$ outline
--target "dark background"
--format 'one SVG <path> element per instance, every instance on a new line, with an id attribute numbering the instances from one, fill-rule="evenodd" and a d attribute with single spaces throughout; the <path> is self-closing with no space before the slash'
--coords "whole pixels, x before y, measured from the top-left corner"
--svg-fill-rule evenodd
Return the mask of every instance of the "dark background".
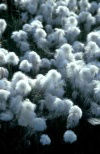
<path id="1" fill-rule="evenodd" d="M 38 141 L 37 142 L 34 136 L 34 135 L 30 138 L 25 141 L 23 137 L 24 136 L 24 132 L 22 128 L 18 127 L 14 128 L 7 128 L 7 123 L 6 125 L 5 123 L 6 127 L 3 125 L 0 130 L 0 153 L 2 149 L 2 153 L 14 153 L 19 154 L 23 153 L 38 154 L 58 153 L 65 154 L 100 154 L 100 126 L 93 126 L 87 122 L 81 121 L 78 127 L 74 130 L 77 135 L 78 139 L 75 143 L 71 144 L 65 144 L 63 141 L 63 134 L 65 130 L 60 127 L 61 128 L 56 128 L 53 123 L 53 125 L 49 126 L 49 130 L 48 128 L 47 133 L 50 137 L 52 141 L 52 144 L 49 146 L 44 146 L 40 145 Z"/>

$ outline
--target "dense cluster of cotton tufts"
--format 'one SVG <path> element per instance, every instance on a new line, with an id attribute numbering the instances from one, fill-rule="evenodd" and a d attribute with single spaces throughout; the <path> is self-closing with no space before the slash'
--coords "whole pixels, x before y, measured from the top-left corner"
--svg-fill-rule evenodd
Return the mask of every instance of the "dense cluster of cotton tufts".
<path id="1" fill-rule="evenodd" d="M 2 19 L 2 15 L 7 8 L 6 4 L 0 3 L 0 13 L 1 17 L 0 22 L 0 89 L 0 120 L 4 121 L 15 122 L 17 125 L 31 129 L 32 133 L 37 133 L 37 137 L 43 131 L 47 130 L 48 122 L 60 118 L 66 120 L 65 125 L 67 129 L 72 129 L 78 125 L 81 118 L 89 117 L 91 122 L 91 118 L 100 118 L 100 25 L 100 3 L 97 1 L 90 2 L 89 0 L 14 0 L 15 7 L 19 10 L 20 19 L 18 19 L 20 23 L 20 29 L 14 27 L 11 32 L 10 41 L 12 41 L 11 47 L 5 44 L 7 23 L 6 23 L 5 19 Z M 64 133 L 63 138 L 66 143 L 74 143 L 77 139 L 76 135 L 72 130 L 68 130 Z M 48 145 L 52 142 L 48 135 L 44 134 L 40 136 L 40 143 L 43 145 Z M 14 49 L 12 44 L 17 45 Z M 9 22 L 8 24 L 8 31 L 9 29 Z"/>
<path id="2" fill-rule="evenodd" d="M 49 117 L 51 118 L 58 117 L 62 116 L 67 117 L 72 106 L 73 106 L 73 102 L 71 100 L 66 98 L 67 99 L 61 99 L 55 96 L 50 95 L 52 94 L 47 94 L 45 98 L 44 102 L 41 103 L 45 103 L 44 104 L 46 108 L 50 113 Z"/>

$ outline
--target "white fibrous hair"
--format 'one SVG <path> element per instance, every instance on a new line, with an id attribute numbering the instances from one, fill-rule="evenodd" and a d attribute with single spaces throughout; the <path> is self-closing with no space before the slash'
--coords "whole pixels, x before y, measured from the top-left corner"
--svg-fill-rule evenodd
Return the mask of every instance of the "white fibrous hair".
<path id="1" fill-rule="evenodd" d="M 66 143 L 70 143 L 71 144 L 77 140 L 77 137 L 75 133 L 71 130 L 67 130 L 64 134 L 63 138 Z"/>
<path id="2" fill-rule="evenodd" d="M 52 144 L 51 143 L 51 140 L 49 136 L 45 134 L 42 134 L 40 137 L 40 142 L 43 146 L 48 145 Z"/>
<path id="3" fill-rule="evenodd" d="M 67 128 L 73 128 L 78 125 L 80 118 L 81 120 L 82 114 L 82 110 L 76 105 L 70 108 L 72 109 L 70 109 L 69 114 L 67 120 Z"/>
<path id="4" fill-rule="evenodd" d="M 0 19 L 0 39 L 2 36 L 2 34 L 5 30 L 7 26 L 7 24 L 5 20 L 4 19 Z"/>

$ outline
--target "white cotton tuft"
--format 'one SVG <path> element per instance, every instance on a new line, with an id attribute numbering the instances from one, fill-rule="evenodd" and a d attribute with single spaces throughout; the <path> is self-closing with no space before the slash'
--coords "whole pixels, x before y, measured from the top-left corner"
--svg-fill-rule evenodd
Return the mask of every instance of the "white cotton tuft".
<path id="1" fill-rule="evenodd" d="M 75 133 L 71 130 L 67 130 L 64 134 L 63 138 L 66 143 L 70 143 L 71 144 L 77 140 L 77 137 Z"/>
<path id="2" fill-rule="evenodd" d="M 0 113 L 0 120 L 7 122 L 12 120 L 13 118 L 13 113 L 11 111 L 8 111 Z"/>
<path id="3" fill-rule="evenodd" d="M 77 126 L 79 122 L 80 118 L 81 120 L 82 114 L 82 110 L 76 105 L 74 105 L 74 107 L 73 105 L 69 111 L 69 115 L 67 119 L 67 128 L 73 128 Z"/>
<path id="4" fill-rule="evenodd" d="M 47 128 L 46 121 L 44 118 L 35 118 L 33 124 L 34 122 L 33 126 L 35 127 L 33 127 L 35 131 L 43 131 Z"/>
<path id="5" fill-rule="evenodd" d="M 99 101 L 100 99 L 100 81 L 98 82 L 97 83 L 94 89 L 94 96 L 97 101 Z"/>
<path id="6" fill-rule="evenodd" d="M 58 117 L 62 115 L 66 116 L 67 115 L 68 115 L 70 110 L 73 105 L 73 102 L 72 101 L 68 99 L 63 100 L 59 99 L 61 98 L 53 97 L 52 96 L 52 100 L 47 102 L 46 100 L 46 103 L 47 107 L 49 110 L 50 111 L 51 110 L 53 115 L 53 112 L 57 118 Z M 49 96 L 48 100 L 50 98 Z M 53 99 L 54 98 L 54 101 Z"/>
<path id="7" fill-rule="evenodd" d="M 24 24 L 23 27 L 23 31 L 28 32 L 26 33 L 31 33 L 32 29 L 32 26 L 29 24 Z"/>
<path id="8" fill-rule="evenodd" d="M 89 11 L 93 14 L 97 11 L 98 7 L 98 3 L 96 1 L 92 1 L 94 2 L 91 2 Z"/>
<path id="9" fill-rule="evenodd" d="M 36 105 L 33 103 L 28 99 L 27 99 L 23 101 L 22 104 L 20 113 L 18 117 L 18 123 L 20 126 L 29 127 L 33 128 L 34 126 L 34 120 L 36 116 L 35 112 L 34 112 L 36 108 Z"/>
<path id="10" fill-rule="evenodd" d="M 33 21 L 32 20 L 30 24 L 31 26 L 34 33 L 35 31 L 35 30 L 39 28 L 43 28 L 42 22 L 38 20 L 34 20 Z"/>
<path id="11" fill-rule="evenodd" d="M 67 66 L 67 64 L 75 60 L 74 57 L 73 53 L 72 52 L 73 50 L 71 45 L 67 43 L 63 44 L 59 49 L 56 49 L 55 60 L 55 64 L 58 69 L 61 68 L 61 69 Z"/>
<path id="12" fill-rule="evenodd" d="M 21 30 L 17 31 L 15 31 L 13 32 L 11 37 L 15 42 L 19 43 L 21 41 L 26 41 L 27 39 L 27 33 L 25 31 Z"/>
<path id="13" fill-rule="evenodd" d="M 5 49 L 0 47 L 0 53 L 2 53 L 6 56 L 8 54 L 8 50 Z"/>
<path id="14" fill-rule="evenodd" d="M 39 40 L 37 39 L 46 38 L 47 34 L 46 34 L 45 30 L 44 30 L 41 28 L 37 28 L 34 34 L 34 37 L 37 42 Z"/>
<path id="15" fill-rule="evenodd" d="M 11 87 L 11 82 L 9 81 L 5 78 L 4 78 L 0 80 L 0 89 L 2 89 L 10 91 Z"/>
<path id="16" fill-rule="evenodd" d="M 0 66 L 4 65 L 5 63 L 6 65 L 6 57 L 4 53 L 2 52 L 0 52 Z"/>
<path id="17" fill-rule="evenodd" d="M 24 98 L 20 95 L 15 95 L 17 96 L 10 97 L 10 103 L 9 107 L 11 111 L 15 114 L 19 114 L 21 110 L 23 99 Z"/>
<path id="18" fill-rule="evenodd" d="M 20 41 L 18 47 L 19 45 L 20 51 L 21 51 L 25 52 L 30 50 L 30 44 L 26 41 Z"/>
<path id="19" fill-rule="evenodd" d="M 62 77 L 60 73 L 53 69 L 52 69 L 49 71 L 48 72 L 45 77 L 46 77 L 44 81 L 43 80 L 42 84 L 44 88 L 46 93 L 49 93 L 55 96 L 62 97 L 64 93 L 64 79 L 63 81 Z"/>
<path id="20" fill-rule="evenodd" d="M 12 80 L 12 86 L 15 88 L 16 83 L 21 80 L 27 80 L 27 76 L 23 73 L 21 71 L 17 71 L 19 72 L 15 72 L 13 75 Z"/>
<path id="21" fill-rule="evenodd" d="M 27 22 L 28 18 L 28 13 L 26 12 L 22 13 L 21 14 L 21 21 L 23 22 Z"/>
<path id="22" fill-rule="evenodd" d="M 27 54 L 27 58 L 30 63 L 32 63 L 32 70 L 34 71 L 38 71 L 40 67 L 41 62 L 41 58 L 40 57 L 36 52 L 32 51 Z"/>
<path id="23" fill-rule="evenodd" d="M 7 5 L 3 3 L 1 3 L 0 6 L 0 11 L 6 11 L 7 9 Z"/>
<path id="24" fill-rule="evenodd" d="M 21 61 L 21 62 L 19 66 L 19 69 L 27 73 L 28 71 L 29 73 L 32 68 L 32 64 L 27 61 L 29 60 L 25 60 Z"/>
<path id="25" fill-rule="evenodd" d="M 51 143 L 51 140 L 49 136 L 45 134 L 42 134 L 40 138 L 40 142 L 43 146 L 48 145 L 52 144 Z"/>
<path id="26" fill-rule="evenodd" d="M 42 58 L 41 60 L 41 64 L 40 67 L 43 68 L 48 68 L 49 69 L 51 65 L 51 64 L 50 60 L 46 58 Z"/>
<path id="27" fill-rule="evenodd" d="M 20 94 L 20 95 L 24 96 L 28 95 L 31 91 L 31 88 L 27 80 L 21 80 L 17 82 L 15 89 L 16 93 Z"/>
<path id="28" fill-rule="evenodd" d="M 7 26 L 7 24 L 5 20 L 4 19 L 0 19 L 0 39 L 2 36 L 2 34 L 5 30 Z"/>
<path id="29" fill-rule="evenodd" d="M 79 1 L 80 11 L 88 11 L 89 10 L 91 5 L 90 4 L 88 0 L 81 0 Z"/>
<path id="30" fill-rule="evenodd" d="M 9 52 L 6 56 L 6 60 L 7 64 L 16 65 L 19 63 L 19 57 L 13 52 Z"/>
<path id="31" fill-rule="evenodd" d="M 75 53 L 84 51 L 84 44 L 78 41 L 75 41 L 72 46 L 74 51 L 73 52 Z"/>
<path id="32" fill-rule="evenodd" d="M 0 89 L 0 100 L 3 101 L 7 101 L 8 97 L 10 96 L 10 92 L 6 90 Z"/>
<path id="33" fill-rule="evenodd" d="M 89 111 L 91 115 L 99 118 L 100 116 L 100 105 L 95 102 L 91 102 L 91 105 Z"/>
<path id="34" fill-rule="evenodd" d="M 75 27 L 79 24 L 78 23 L 77 19 L 73 16 L 69 16 L 67 19 L 67 20 L 64 27 L 65 27 L 65 29 L 69 28 L 70 27 Z"/>
<path id="35" fill-rule="evenodd" d="M 60 17 L 64 17 L 65 15 L 65 17 L 69 16 L 69 9 L 65 6 L 58 6 L 56 10 L 56 14 L 60 16 Z"/>
<path id="36" fill-rule="evenodd" d="M 7 69 L 3 67 L 0 67 L 0 79 L 4 78 L 8 78 L 9 73 Z"/>

